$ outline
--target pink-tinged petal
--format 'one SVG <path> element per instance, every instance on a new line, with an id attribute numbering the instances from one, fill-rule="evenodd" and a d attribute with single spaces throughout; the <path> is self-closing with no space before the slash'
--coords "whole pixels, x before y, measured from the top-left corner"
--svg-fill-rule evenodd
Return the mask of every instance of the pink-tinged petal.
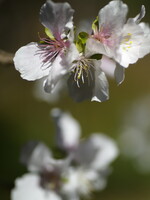
<path id="1" fill-rule="evenodd" d="M 101 63 L 100 67 L 105 74 L 110 77 L 114 78 L 114 74 L 116 67 L 116 62 L 112 59 L 106 56 L 102 56 Z"/>
<path id="2" fill-rule="evenodd" d="M 91 101 L 95 101 L 102 102 L 108 100 L 109 96 L 109 87 L 107 79 L 104 72 L 102 72 L 100 68 L 101 64 L 101 62 L 99 61 L 94 61 L 95 65 L 95 78 L 94 83 L 95 81 L 94 85 Z"/>
<path id="3" fill-rule="evenodd" d="M 128 9 L 127 5 L 122 2 L 122 1 L 115 0 L 113 1 L 112 1 L 107 5 L 99 11 L 99 16 L 98 14 L 99 22 L 99 27 L 101 27 L 101 25 L 104 25 L 104 27 L 108 27 L 111 31 L 115 31 L 121 30 L 125 22 Z"/>
<path id="4" fill-rule="evenodd" d="M 44 63 L 43 65 L 42 59 L 39 53 L 39 49 L 37 43 L 29 43 L 29 44 L 20 48 L 16 53 L 14 59 L 14 63 L 16 70 L 17 70 L 21 73 L 21 77 L 24 79 L 31 81 L 42 78 L 43 77 L 48 75 L 49 73 L 49 67 L 51 63 Z"/>
<path id="5" fill-rule="evenodd" d="M 11 192 L 11 200 L 46 200 L 61 200 L 61 198 L 54 192 L 50 190 L 46 190 L 40 186 L 40 176 L 33 174 L 27 173 L 29 174 L 26 174 L 20 178 L 17 178 L 15 182 L 15 187 Z"/>
<path id="6" fill-rule="evenodd" d="M 66 151 L 71 151 L 77 148 L 78 145 L 81 132 L 81 129 L 79 124 L 77 120 L 72 117 L 69 113 L 62 112 L 62 111 L 56 108 L 51 111 L 51 114 L 54 120 L 56 128 L 56 142 L 59 148 L 60 148 Z"/>
<path id="7" fill-rule="evenodd" d="M 67 23 L 72 21 L 72 19 L 74 11 L 69 4 L 70 3 L 55 3 L 50 0 L 47 0 L 45 4 L 41 7 L 40 14 L 40 20 L 43 25 L 47 28 L 50 29 L 55 36 L 56 37 L 61 35 L 62 34 Z"/>

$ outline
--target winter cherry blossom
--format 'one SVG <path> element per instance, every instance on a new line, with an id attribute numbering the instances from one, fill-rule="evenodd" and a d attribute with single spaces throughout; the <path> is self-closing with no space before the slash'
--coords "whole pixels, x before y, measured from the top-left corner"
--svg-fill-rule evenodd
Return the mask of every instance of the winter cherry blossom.
<path id="1" fill-rule="evenodd" d="M 14 63 L 17 70 L 21 73 L 21 77 L 27 80 L 34 80 L 39 79 L 43 77 L 47 77 L 45 81 L 45 90 L 51 92 L 58 81 L 59 81 L 60 77 L 65 75 L 68 71 L 67 64 L 65 61 L 65 57 L 70 49 L 72 49 L 73 43 L 73 33 L 72 35 L 73 24 L 72 20 L 74 11 L 68 3 L 54 3 L 50 0 L 49 0 L 41 7 L 40 14 L 40 20 L 44 27 L 45 27 L 45 31 L 48 37 L 44 38 L 40 38 L 41 42 L 37 43 L 33 42 L 27 45 L 20 48 L 16 53 L 14 59 Z M 71 53 L 70 55 L 70 62 L 71 60 Z"/>
<path id="2" fill-rule="evenodd" d="M 115 143 L 112 139 L 105 135 L 100 133 L 94 133 L 87 139 L 80 141 L 81 128 L 77 120 L 72 117 L 71 114 L 67 113 L 55 108 L 51 112 L 51 116 L 53 117 L 56 127 L 56 145 L 62 150 L 66 152 L 66 157 L 62 159 L 54 159 L 52 152 L 44 143 L 40 142 L 32 141 L 26 144 L 22 151 L 21 156 L 21 162 L 27 167 L 29 172 L 21 177 L 16 179 L 14 188 L 11 193 L 11 200 L 24 200 L 27 198 L 30 200 L 36 199 L 39 200 L 48 200 L 52 199 L 57 200 L 78 200 L 82 197 L 87 197 L 95 190 L 99 191 L 105 188 L 107 181 L 106 182 L 107 177 L 110 172 L 110 165 L 113 160 L 117 157 L 118 153 L 118 149 Z"/>
<path id="3" fill-rule="evenodd" d="M 121 1 L 116 0 L 111 2 L 100 10 L 98 14 L 98 18 L 94 21 L 93 26 L 93 33 L 87 41 L 86 46 L 86 50 L 88 55 L 93 55 L 91 54 L 99 53 L 103 55 L 101 62 L 102 62 L 101 68 L 106 74 L 111 76 L 115 76 L 118 83 L 122 82 L 124 78 L 124 68 L 127 68 L 131 64 L 135 63 L 138 59 L 143 57 L 150 52 L 150 30 L 148 25 L 144 23 L 140 23 L 141 19 L 145 16 L 145 8 L 143 5 L 141 8 L 141 12 L 134 18 L 129 18 L 126 22 L 126 17 L 128 10 L 128 6 Z"/>

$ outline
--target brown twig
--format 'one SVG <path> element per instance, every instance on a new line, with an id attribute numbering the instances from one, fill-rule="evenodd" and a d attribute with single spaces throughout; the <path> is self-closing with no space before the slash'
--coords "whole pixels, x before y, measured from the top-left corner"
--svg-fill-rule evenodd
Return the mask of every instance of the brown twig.
<path id="1" fill-rule="evenodd" d="M 0 63 L 3 64 L 12 64 L 13 62 L 13 60 L 14 54 L 6 52 L 2 50 L 0 50 Z"/>

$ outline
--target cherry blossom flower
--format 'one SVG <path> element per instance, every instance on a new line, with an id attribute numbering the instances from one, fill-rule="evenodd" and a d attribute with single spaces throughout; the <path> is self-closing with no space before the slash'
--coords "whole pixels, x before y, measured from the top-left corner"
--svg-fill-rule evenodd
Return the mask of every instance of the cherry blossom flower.
<path id="1" fill-rule="evenodd" d="M 87 40 L 86 49 L 88 55 L 99 53 L 103 55 L 101 62 L 102 62 L 101 69 L 108 75 L 115 77 L 118 83 L 121 83 L 124 79 L 124 68 L 127 68 L 131 64 L 135 63 L 138 59 L 143 57 L 150 52 L 150 31 L 149 26 L 144 23 L 140 23 L 141 19 L 145 16 L 145 8 L 146 7 L 142 6 L 141 11 L 135 18 L 129 18 L 126 22 L 126 17 L 128 10 L 128 6 L 121 1 L 114 0 L 107 5 L 99 11 L 98 17 L 93 24 L 93 33 L 89 39 Z"/>
<path id="2" fill-rule="evenodd" d="M 62 75 L 63 77 L 68 71 L 68 65 L 70 64 L 65 62 L 65 57 L 74 44 L 73 43 L 74 38 L 72 33 L 73 25 L 72 18 L 73 20 L 73 15 L 74 11 L 68 3 L 54 3 L 50 0 L 47 0 L 45 4 L 41 7 L 40 14 L 40 20 L 44 27 L 45 27 L 45 31 L 48 37 L 44 38 L 40 38 L 41 42 L 37 43 L 33 42 L 27 45 L 20 48 L 16 53 L 14 59 L 15 68 L 21 73 L 21 78 L 32 81 L 39 79 L 43 77 L 48 77 L 45 81 L 45 91 L 52 91 Z M 70 63 L 72 58 L 70 53 Z"/>

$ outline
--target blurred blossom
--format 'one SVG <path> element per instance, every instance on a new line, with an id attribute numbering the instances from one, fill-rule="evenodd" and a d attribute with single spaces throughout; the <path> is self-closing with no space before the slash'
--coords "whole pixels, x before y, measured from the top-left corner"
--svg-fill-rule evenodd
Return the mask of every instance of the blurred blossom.
<path id="1" fill-rule="evenodd" d="M 150 173 L 150 97 L 146 97 L 139 100 L 135 101 L 131 107 L 127 112 L 124 118 L 124 120 L 121 129 L 121 134 L 119 138 L 120 144 L 122 151 L 123 154 L 128 157 L 132 160 L 133 164 L 139 172 L 148 173 Z"/>
<path id="2" fill-rule="evenodd" d="M 66 152 L 66 157 L 61 159 L 55 159 L 52 153 L 46 145 L 40 142 L 32 141 L 26 144 L 22 151 L 21 156 L 21 162 L 27 167 L 29 172 L 21 177 L 16 179 L 15 183 L 15 187 L 11 193 L 11 200 L 26 200 L 24 199 L 32 200 L 34 199 L 39 200 L 48 200 L 52 199 L 61 200 L 78 200 L 82 197 L 89 197 L 92 191 L 101 190 L 105 188 L 107 181 L 106 182 L 107 177 L 111 170 L 110 165 L 113 160 L 117 157 L 118 153 L 118 149 L 115 143 L 112 139 L 105 135 L 100 133 L 93 133 L 88 139 L 80 140 L 80 135 L 81 129 L 79 124 L 77 120 L 73 118 L 70 114 L 62 111 L 56 108 L 51 111 L 51 114 L 54 120 L 56 128 L 56 145 L 62 150 Z"/>

